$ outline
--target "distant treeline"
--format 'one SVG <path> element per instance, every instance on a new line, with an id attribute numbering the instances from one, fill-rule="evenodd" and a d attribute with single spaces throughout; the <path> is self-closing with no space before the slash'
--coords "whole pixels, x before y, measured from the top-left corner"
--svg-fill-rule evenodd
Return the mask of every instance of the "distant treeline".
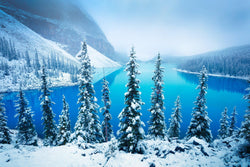
<path id="1" fill-rule="evenodd" d="M 190 71 L 193 72 L 199 72 L 203 65 L 205 65 L 208 71 L 208 73 L 234 76 L 249 77 L 250 75 L 250 45 L 244 45 L 246 46 L 234 47 L 219 51 L 211 52 L 206 53 L 195 56 L 194 56 L 186 61 L 181 63 L 177 66 L 177 68 Z"/>

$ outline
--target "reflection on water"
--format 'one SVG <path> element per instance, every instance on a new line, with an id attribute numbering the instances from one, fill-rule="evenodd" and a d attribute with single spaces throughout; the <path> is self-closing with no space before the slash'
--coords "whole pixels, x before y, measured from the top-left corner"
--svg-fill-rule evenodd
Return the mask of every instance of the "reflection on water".
<path id="1" fill-rule="evenodd" d="M 219 91 L 226 91 L 235 92 L 243 94 L 247 94 L 246 89 L 248 85 L 247 81 L 246 80 L 231 78 L 221 77 L 209 76 L 208 81 L 208 85 L 209 89 L 211 89 Z M 187 81 L 194 84 L 198 84 L 199 82 L 198 75 L 196 74 L 192 74 L 180 72 L 178 72 L 178 75 L 185 79 Z"/>

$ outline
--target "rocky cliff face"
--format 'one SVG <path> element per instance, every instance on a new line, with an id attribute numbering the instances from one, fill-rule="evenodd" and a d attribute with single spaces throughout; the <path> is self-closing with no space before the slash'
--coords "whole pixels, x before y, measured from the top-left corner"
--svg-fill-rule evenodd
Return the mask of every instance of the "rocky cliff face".
<path id="1" fill-rule="evenodd" d="M 68 52 L 74 56 L 79 50 L 81 41 L 86 40 L 88 44 L 101 53 L 109 57 L 113 57 L 115 53 L 113 46 L 110 44 L 102 31 L 88 13 L 70 1 L 58 0 L 48 1 L 50 0 L 32 0 L 34 1 L 26 0 L 0 0 L 0 8 L 4 11 L 9 14 L 28 27 L 45 38 L 51 40 L 55 42 Z"/>

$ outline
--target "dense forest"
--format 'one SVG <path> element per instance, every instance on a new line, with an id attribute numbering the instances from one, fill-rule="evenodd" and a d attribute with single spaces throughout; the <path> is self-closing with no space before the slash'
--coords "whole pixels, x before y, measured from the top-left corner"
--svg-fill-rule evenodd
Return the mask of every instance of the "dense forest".
<path id="1" fill-rule="evenodd" d="M 187 70 L 193 72 L 199 72 L 203 65 L 205 65 L 208 71 L 208 73 L 225 75 L 236 76 L 245 77 L 249 77 L 250 75 L 250 45 L 244 45 L 246 46 L 233 47 L 226 49 L 218 51 L 210 52 L 194 56 L 191 58 L 185 61 L 180 63 L 177 67 L 180 69 Z"/>
<path id="2" fill-rule="evenodd" d="M 59 77 L 67 74 L 69 81 L 73 83 L 77 81 L 77 76 L 78 66 L 70 62 L 62 56 L 58 55 L 51 51 L 51 54 L 46 57 L 41 56 L 36 50 L 34 55 L 27 51 L 26 49 L 25 53 L 20 52 L 15 46 L 14 42 L 4 37 L 0 37 L 0 61 L 1 59 L 0 68 L 0 78 L 3 82 L 2 89 L 5 90 L 18 88 L 20 83 L 21 83 L 24 88 L 31 88 L 37 85 L 40 79 L 41 71 L 43 65 L 48 69 L 48 74 L 50 78 L 61 78 Z"/>

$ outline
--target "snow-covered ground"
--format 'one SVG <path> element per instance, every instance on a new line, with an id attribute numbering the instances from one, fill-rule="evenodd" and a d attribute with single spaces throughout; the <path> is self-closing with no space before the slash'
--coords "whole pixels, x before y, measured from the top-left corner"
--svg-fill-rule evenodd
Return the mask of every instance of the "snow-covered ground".
<path id="1" fill-rule="evenodd" d="M 240 79 L 244 80 L 248 80 L 250 78 L 248 77 L 233 76 L 227 75 L 217 74 L 208 74 L 208 76 L 220 77 L 231 78 Z M 179 72 L 193 74 L 197 74 L 198 76 L 199 72 L 193 72 L 185 70 L 179 69 L 174 68 L 174 70 L 178 71 Z"/>
<path id="2" fill-rule="evenodd" d="M 139 144 L 144 151 L 144 154 L 136 154 L 126 153 L 117 149 L 117 140 L 113 139 L 111 142 L 98 144 L 84 144 L 80 145 L 68 144 L 64 146 L 45 147 L 41 145 L 42 141 L 39 142 L 39 146 L 27 146 L 11 144 L 0 144 L 0 166 L 3 167 L 52 167 L 56 166 L 65 167 L 96 167 L 100 166 L 113 167 L 154 167 L 173 166 L 171 167 L 208 166 L 220 167 L 227 166 L 237 166 L 248 167 L 250 164 L 250 158 L 240 158 L 237 151 L 243 142 L 243 140 L 228 139 L 223 141 L 219 140 L 215 140 L 212 144 L 208 144 L 205 142 L 196 138 L 192 138 L 188 141 L 180 140 L 167 141 L 157 140 L 145 140 Z"/>

